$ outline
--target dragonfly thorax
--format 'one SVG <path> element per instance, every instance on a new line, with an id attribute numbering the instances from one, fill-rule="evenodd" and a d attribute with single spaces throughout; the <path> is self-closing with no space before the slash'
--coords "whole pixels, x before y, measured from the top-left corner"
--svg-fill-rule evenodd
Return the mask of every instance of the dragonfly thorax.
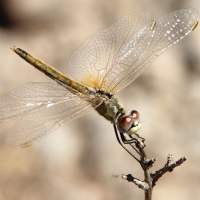
<path id="1" fill-rule="evenodd" d="M 121 103 L 118 98 L 114 95 L 110 96 L 110 94 L 105 94 L 97 93 L 98 96 L 103 100 L 102 104 L 99 105 L 96 109 L 96 111 L 106 119 L 111 122 L 114 122 L 116 118 L 117 114 L 120 111 L 118 110 L 123 110 L 122 104 Z"/>

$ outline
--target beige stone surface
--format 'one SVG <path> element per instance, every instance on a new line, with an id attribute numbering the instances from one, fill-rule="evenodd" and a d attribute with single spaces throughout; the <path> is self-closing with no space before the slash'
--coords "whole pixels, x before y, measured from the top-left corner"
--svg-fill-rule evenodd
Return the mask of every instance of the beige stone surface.
<path id="1" fill-rule="evenodd" d="M 113 174 L 118 175 L 130 173 L 143 180 L 143 173 L 139 165 L 120 147 L 115 138 L 112 125 L 94 111 L 56 130 L 44 139 L 25 149 L 11 148 L 4 144 L 4 138 L 8 130 L 13 126 L 16 121 L 0 124 L 0 200 L 28 200 L 88 199 L 103 200 L 144 199 L 142 191 L 132 184 L 124 181 L 120 178 L 111 178 Z M 195 31 L 182 41 L 157 58 L 151 65 L 139 78 L 118 94 L 127 109 L 137 109 L 140 113 L 143 126 L 140 133 L 146 140 L 148 154 L 149 158 L 157 156 L 158 160 L 152 170 L 153 171 L 163 166 L 169 153 L 174 154 L 175 159 L 185 156 L 189 159 L 180 167 L 161 178 L 154 189 L 153 200 L 197 199 L 200 195 L 199 187 L 200 183 L 200 61 L 200 41 L 199 37 L 200 26 Z M 106 0 L 97 1 L 91 0 L 37 0 L 33 1 L 21 0 L 8 0 L 6 4 L 7 13 L 13 25 L 6 28 L 0 27 L 0 96 L 22 84 L 28 82 L 38 82 L 49 81 L 49 78 L 29 65 L 13 53 L 9 48 L 16 45 L 24 49 L 65 73 L 71 55 L 82 42 L 97 31 L 108 26 L 124 15 L 140 10 L 151 10 L 157 17 L 181 8 L 193 7 L 200 11 L 200 2 L 196 0 L 175 1 L 167 0 Z"/>

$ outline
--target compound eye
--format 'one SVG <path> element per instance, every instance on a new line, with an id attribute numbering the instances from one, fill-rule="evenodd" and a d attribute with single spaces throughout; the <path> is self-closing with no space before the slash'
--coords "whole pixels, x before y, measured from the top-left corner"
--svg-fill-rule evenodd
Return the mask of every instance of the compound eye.
<path id="1" fill-rule="evenodd" d="M 131 117 L 135 120 L 139 120 L 139 118 L 140 116 L 138 111 L 134 110 L 132 110 L 130 114 Z"/>
<path id="2" fill-rule="evenodd" d="M 134 119 L 130 116 L 125 116 L 120 118 L 119 119 L 117 125 L 118 126 L 118 130 L 122 133 L 127 132 L 131 127 L 133 123 Z"/>

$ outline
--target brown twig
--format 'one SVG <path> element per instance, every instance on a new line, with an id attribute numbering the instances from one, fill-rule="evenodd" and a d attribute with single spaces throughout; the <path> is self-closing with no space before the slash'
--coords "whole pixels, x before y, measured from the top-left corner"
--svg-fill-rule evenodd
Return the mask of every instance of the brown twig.
<path id="1" fill-rule="evenodd" d="M 153 189 L 156 184 L 155 184 L 162 176 L 164 174 L 167 172 L 172 172 L 174 168 L 181 165 L 182 163 L 186 161 L 186 159 L 185 157 L 181 158 L 175 162 L 173 163 L 172 164 L 173 159 L 173 155 L 171 154 L 168 155 L 166 164 L 162 168 L 158 170 L 154 173 L 151 173 L 149 169 L 151 168 L 157 159 L 156 158 L 148 159 L 146 153 L 144 149 L 146 145 L 145 146 L 144 140 L 145 139 L 138 136 L 135 139 L 135 140 L 134 144 L 131 144 L 131 146 L 140 156 L 139 162 L 144 172 L 144 181 L 138 179 L 134 177 L 130 174 L 126 175 L 122 175 L 122 178 L 128 181 L 128 182 L 132 182 L 141 189 L 143 189 L 145 193 L 145 200 L 151 200 L 152 198 L 152 193 Z"/>
<path id="2" fill-rule="evenodd" d="M 174 168 L 179 166 L 188 159 L 185 158 L 187 157 L 183 157 L 181 158 L 172 164 L 168 163 L 168 160 L 165 166 L 154 173 L 151 173 L 151 176 L 153 180 L 153 187 L 157 184 L 155 184 L 158 180 L 159 179 L 160 179 L 164 173 L 165 174 L 167 172 L 172 172 Z"/>

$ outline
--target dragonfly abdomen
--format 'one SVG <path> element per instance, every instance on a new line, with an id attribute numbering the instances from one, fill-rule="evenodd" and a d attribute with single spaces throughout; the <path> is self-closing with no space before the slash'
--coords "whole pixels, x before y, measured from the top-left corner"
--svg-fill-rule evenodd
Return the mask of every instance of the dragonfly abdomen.
<path id="1" fill-rule="evenodd" d="M 47 64 L 35 57 L 18 47 L 14 46 L 15 47 L 11 48 L 13 51 L 30 64 L 34 66 L 37 69 L 41 71 L 54 80 L 58 80 L 71 88 L 72 88 L 81 93 L 87 94 L 86 93 L 89 91 L 87 87 L 69 78 L 51 66 Z"/>

